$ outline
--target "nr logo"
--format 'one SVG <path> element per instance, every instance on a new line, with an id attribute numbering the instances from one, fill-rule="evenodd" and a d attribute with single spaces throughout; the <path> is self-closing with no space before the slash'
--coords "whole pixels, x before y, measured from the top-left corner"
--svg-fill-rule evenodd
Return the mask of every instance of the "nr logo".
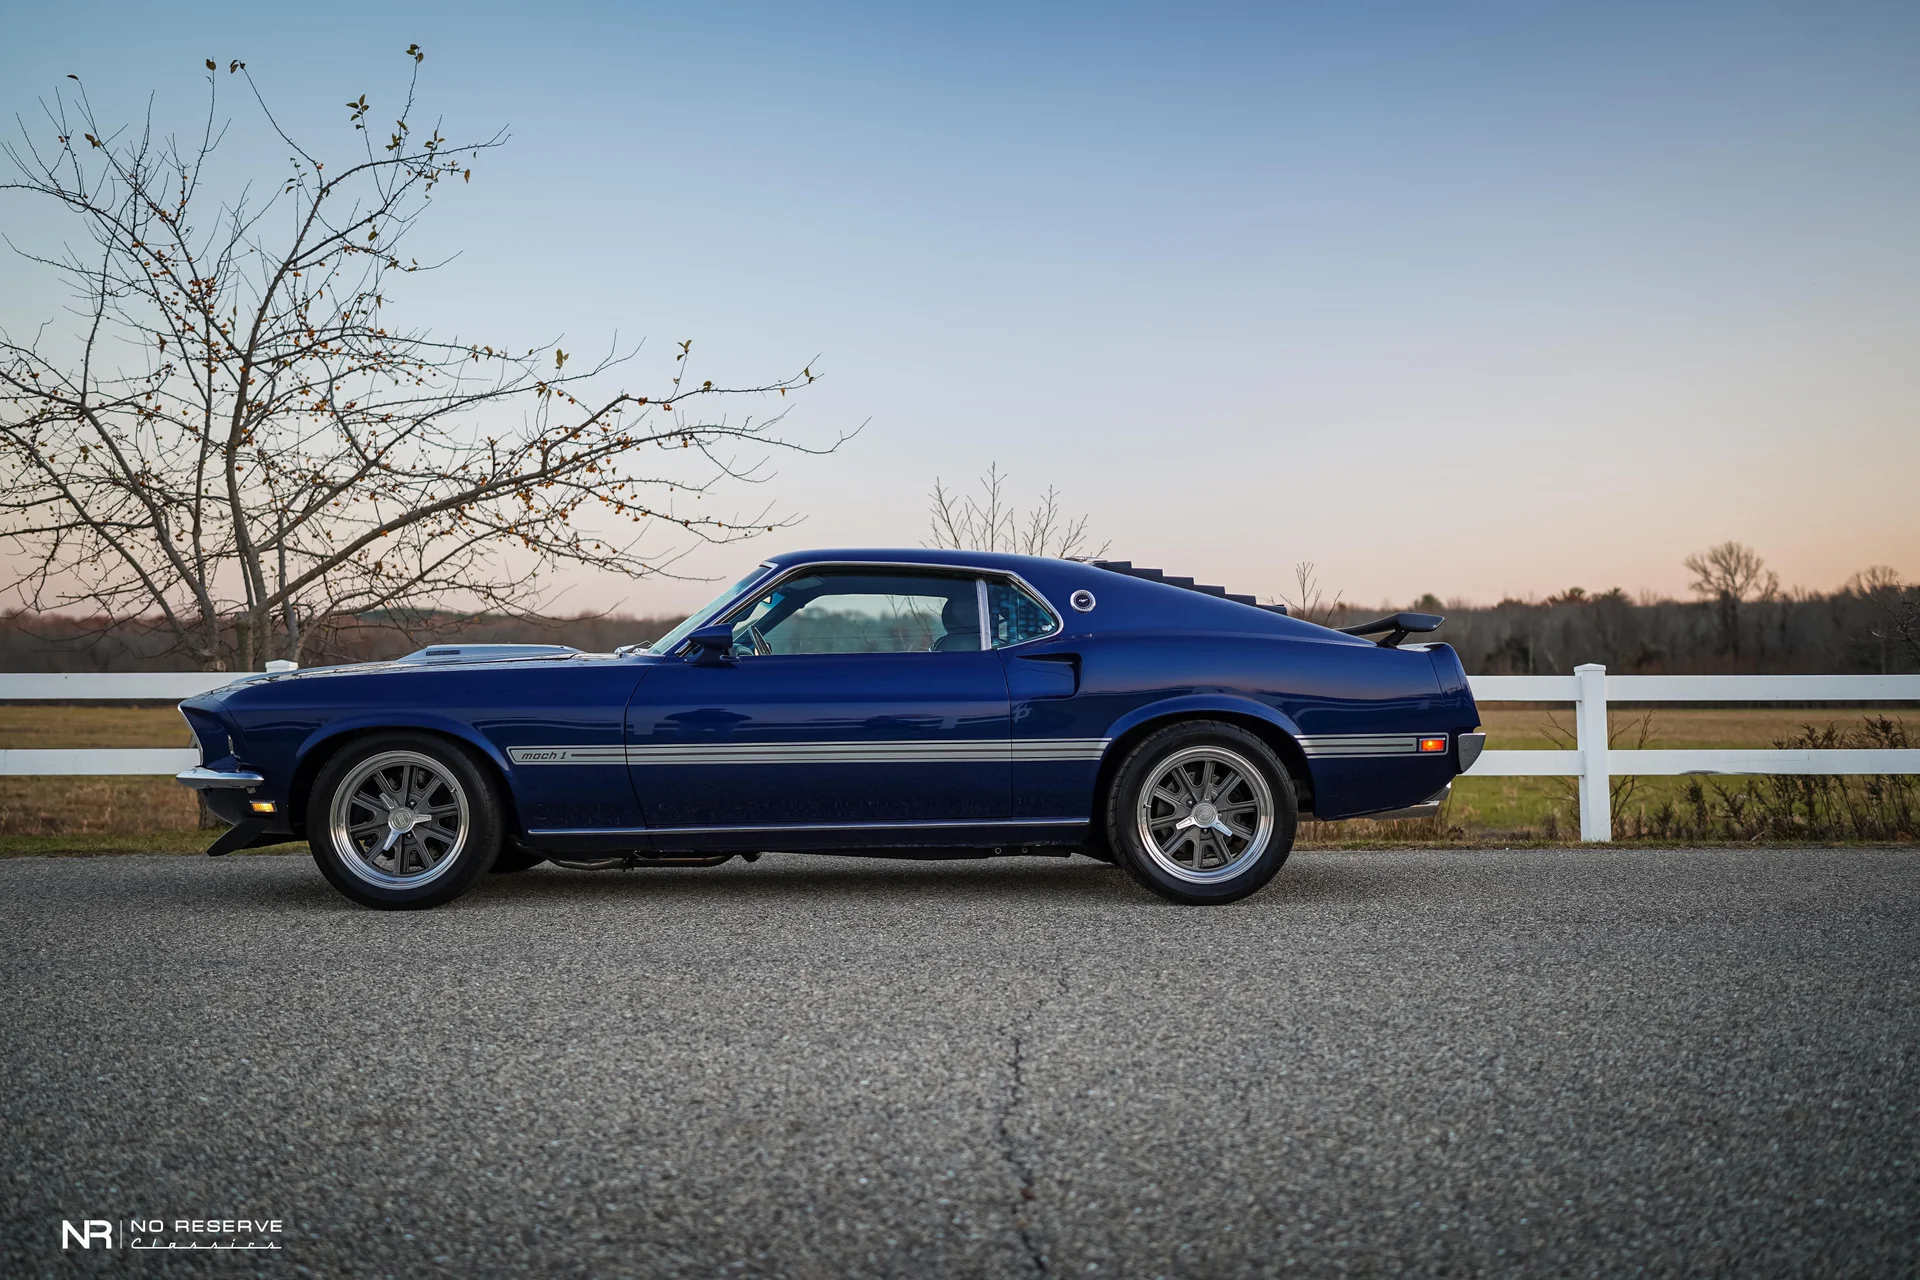
<path id="1" fill-rule="evenodd" d="M 77 1228 L 71 1220 L 62 1219 L 61 1246 L 63 1250 L 70 1249 L 76 1244 L 82 1248 L 91 1249 L 96 1241 L 109 1249 L 113 1248 L 113 1223 L 108 1220 L 85 1219 Z"/>

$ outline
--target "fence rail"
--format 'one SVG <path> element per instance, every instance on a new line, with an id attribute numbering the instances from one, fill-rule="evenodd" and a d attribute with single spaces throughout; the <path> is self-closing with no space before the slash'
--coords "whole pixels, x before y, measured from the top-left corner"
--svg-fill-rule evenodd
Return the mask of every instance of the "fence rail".
<path id="1" fill-rule="evenodd" d="M 1920 774 L 1920 750 L 1887 749 L 1779 750 L 1723 749 L 1669 750 L 1613 750 L 1609 748 L 1608 703 L 1705 702 L 1837 702 L 1920 701 L 1920 675 L 1609 676 L 1601 664 L 1576 666 L 1573 676 L 1495 676 L 1470 678 L 1477 702 L 1570 702 L 1575 706 L 1575 750 L 1485 751 L 1466 776 L 1554 776 L 1579 778 L 1580 839 L 1587 841 L 1611 840 L 1610 782 L 1613 776 L 1714 774 L 1863 775 Z"/>
<path id="2" fill-rule="evenodd" d="M 125 673 L 0 673 L 0 701 L 178 701 L 211 691 L 235 680 L 235 673 L 170 672 Z"/>
<path id="3" fill-rule="evenodd" d="M 1469 777 L 1578 777 L 1581 839 L 1591 841 L 1611 840 L 1610 781 L 1613 776 L 1708 774 L 1872 775 L 1920 774 L 1920 750 L 1706 750 L 1613 750 L 1608 747 L 1608 702 L 1843 702 L 1920 701 L 1920 675 L 1609 676 L 1602 665 L 1577 666 L 1572 676 L 1483 676 L 1470 679 L 1477 702 L 1573 703 L 1576 745 L 1574 750 L 1488 750 L 1467 773 Z M 215 689 L 235 678 L 231 673 L 161 672 L 157 673 L 0 673 L 0 701 L 175 701 Z M 0 749 L 0 775 L 169 775 L 199 763 L 194 749 Z"/>

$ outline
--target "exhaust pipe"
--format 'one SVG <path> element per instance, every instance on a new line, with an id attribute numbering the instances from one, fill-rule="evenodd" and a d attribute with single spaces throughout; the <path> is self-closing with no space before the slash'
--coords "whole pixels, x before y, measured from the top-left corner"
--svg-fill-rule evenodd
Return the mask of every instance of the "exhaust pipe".
<path id="1" fill-rule="evenodd" d="M 549 859 L 553 864 L 564 868 L 587 871 L 616 870 L 650 867 L 712 867 L 721 865 L 737 857 L 749 863 L 757 861 L 761 855 L 757 852 L 741 854 L 731 854 L 664 856 L 625 855 L 592 859 Z"/>

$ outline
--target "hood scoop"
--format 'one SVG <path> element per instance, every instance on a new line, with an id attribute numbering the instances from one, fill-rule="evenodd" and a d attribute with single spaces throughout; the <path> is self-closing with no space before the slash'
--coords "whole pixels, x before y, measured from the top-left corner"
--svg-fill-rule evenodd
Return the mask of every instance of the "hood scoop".
<path id="1" fill-rule="evenodd" d="M 466 663 L 565 657 L 583 652 L 571 646 L 515 643 L 481 643 L 430 646 L 395 660 L 399 663 L 416 664 Z"/>

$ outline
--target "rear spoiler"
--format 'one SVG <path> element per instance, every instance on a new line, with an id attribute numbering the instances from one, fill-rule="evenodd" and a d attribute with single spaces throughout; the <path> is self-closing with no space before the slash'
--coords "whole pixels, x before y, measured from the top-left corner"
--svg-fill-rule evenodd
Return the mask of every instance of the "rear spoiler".
<path id="1" fill-rule="evenodd" d="M 1342 633 L 1361 637 L 1388 633 L 1375 643 L 1381 647 L 1396 647 L 1412 633 L 1428 633 L 1437 630 L 1444 621 L 1443 616 L 1412 612 L 1402 612 L 1362 624 L 1337 628 Z"/>

